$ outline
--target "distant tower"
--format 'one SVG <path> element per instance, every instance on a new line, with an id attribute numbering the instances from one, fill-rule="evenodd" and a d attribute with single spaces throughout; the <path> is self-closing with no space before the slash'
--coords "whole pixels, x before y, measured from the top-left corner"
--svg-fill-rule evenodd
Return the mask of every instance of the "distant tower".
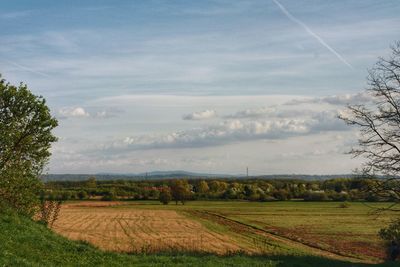
<path id="1" fill-rule="evenodd" d="M 246 177 L 249 177 L 249 169 L 250 168 L 246 167 Z"/>

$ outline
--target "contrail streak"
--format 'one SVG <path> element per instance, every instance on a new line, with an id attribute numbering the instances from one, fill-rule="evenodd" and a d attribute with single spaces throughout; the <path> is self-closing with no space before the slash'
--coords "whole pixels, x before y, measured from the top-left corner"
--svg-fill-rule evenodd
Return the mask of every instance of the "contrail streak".
<path id="1" fill-rule="evenodd" d="M 352 69 L 353 69 L 353 66 L 349 63 L 336 51 L 324 41 L 321 37 L 311 30 L 308 26 L 298 19 L 291 14 L 283 5 L 278 2 L 278 0 L 272 0 L 280 9 L 290 20 L 304 28 L 304 29 L 322 45 L 326 48 L 338 58 L 339 60 Z"/>
<path id="2" fill-rule="evenodd" d="M 37 71 L 33 69 L 16 63 L 8 60 L 3 60 L 9 64 L 13 65 L 20 69 L 36 74 L 47 78 L 48 78 L 52 77 L 50 76 L 49 75 L 42 72 Z"/>

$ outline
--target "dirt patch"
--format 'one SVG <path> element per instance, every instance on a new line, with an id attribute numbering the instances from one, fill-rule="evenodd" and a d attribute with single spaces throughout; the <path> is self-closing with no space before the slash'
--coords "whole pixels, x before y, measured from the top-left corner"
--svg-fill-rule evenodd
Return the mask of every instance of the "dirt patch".
<path id="1" fill-rule="evenodd" d="M 131 208 L 124 208 L 114 209 L 95 205 L 91 203 L 90 209 L 87 208 L 87 201 L 83 206 L 79 204 L 63 206 L 60 216 L 53 228 L 58 233 L 74 240 L 85 240 L 104 250 L 127 252 L 155 252 L 172 250 L 175 251 L 195 251 L 210 252 L 220 254 L 230 253 L 241 249 L 227 236 L 210 231 L 204 227 L 198 222 L 190 219 L 173 211 L 167 210 L 143 210 Z"/>
<path id="2" fill-rule="evenodd" d="M 385 259 L 386 255 L 384 250 L 382 247 L 375 244 L 371 244 L 370 242 L 354 241 L 358 236 L 351 233 L 346 233 L 340 234 L 340 238 L 336 235 L 333 236 L 329 234 L 317 234 L 313 233 L 306 227 L 296 227 L 295 229 L 291 229 L 276 227 L 272 227 L 268 226 L 264 228 L 264 229 L 278 235 L 286 237 L 290 239 L 298 241 L 309 245 L 314 246 L 337 253 L 351 255 L 358 255 L 381 259 Z"/>

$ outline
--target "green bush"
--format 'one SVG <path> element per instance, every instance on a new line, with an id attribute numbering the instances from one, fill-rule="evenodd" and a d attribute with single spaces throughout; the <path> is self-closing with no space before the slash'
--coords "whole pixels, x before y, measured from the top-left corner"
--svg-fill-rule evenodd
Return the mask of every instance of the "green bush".
<path id="1" fill-rule="evenodd" d="M 101 199 L 103 201 L 113 201 L 117 200 L 117 197 L 114 191 L 110 191 L 106 193 Z"/>
<path id="2" fill-rule="evenodd" d="M 379 236 L 383 239 L 388 242 L 394 241 L 398 243 L 399 245 L 400 241 L 400 219 L 398 219 L 390 224 L 387 228 L 384 228 L 379 231 Z"/>
<path id="3" fill-rule="evenodd" d="M 170 191 L 169 188 L 165 188 L 167 189 L 163 189 L 159 194 L 159 201 L 165 205 L 170 204 L 168 203 L 172 200 L 172 196 Z"/>
<path id="4" fill-rule="evenodd" d="M 346 201 L 342 203 L 340 203 L 339 208 L 349 208 L 350 207 L 350 203 Z"/>
<path id="5" fill-rule="evenodd" d="M 77 194 L 77 197 L 81 200 L 87 199 L 89 196 L 87 192 L 83 190 L 81 192 L 80 190 Z"/>
<path id="6" fill-rule="evenodd" d="M 325 201 L 329 200 L 328 195 L 326 193 L 322 192 L 307 192 L 304 196 L 304 201 Z"/>
<path id="7" fill-rule="evenodd" d="M 273 197 L 277 200 L 282 201 L 291 199 L 291 195 L 290 194 L 287 190 L 283 189 L 278 190 L 273 192 Z"/>

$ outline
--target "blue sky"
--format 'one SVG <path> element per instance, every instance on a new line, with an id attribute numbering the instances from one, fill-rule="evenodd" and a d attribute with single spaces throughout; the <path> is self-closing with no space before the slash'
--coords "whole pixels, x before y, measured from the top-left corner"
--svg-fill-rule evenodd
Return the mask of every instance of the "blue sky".
<path id="1" fill-rule="evenodd" d="M 228 173 L 243 173 L 247 165 L 255 173 L 348 173 L 360 163 L 343 154 L 356 141 L 357 133 L 345 127 L 334 118 L 347 102 L 363 100 L 364 95 L 360 94 L 366 86 L 367 69 L 373 66 L 379 56 L 390 54 L 390 45 L 400 37 L 400 1 L 310 1 L 265 0 L 258 1 L 0 1 L 0 73 L 12 83 L 26 82 L 34 93 L 44 95 L 61 124 L 55 132 L 61 139 L 53 148 L 53 156 L 49 166 L 49 172 L 89 173 L 106 171 L 115 172 L 135 172 L 180 169 L 205 172 Z"/>

